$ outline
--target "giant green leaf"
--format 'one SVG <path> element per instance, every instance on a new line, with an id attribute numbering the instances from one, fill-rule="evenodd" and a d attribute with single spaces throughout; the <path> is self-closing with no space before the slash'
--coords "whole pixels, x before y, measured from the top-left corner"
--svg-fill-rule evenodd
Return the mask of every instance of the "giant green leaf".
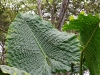
<path id="1" fill-rule="evenodd" d="M 80 52 L 78 47 L 79 45 L 79 43 L 75 35 L 63 32 L 58 31 L 58 30 L 53 28 L 51 24 L 51 23 L 48 22 L 41 19 L 39 16 L 30 14 L 21 14 L 19 13 L 14 21 L 10 26 L 8 31 L 6 44 L 7 54 L 7 61 L 10 66 L 13 66 L 26 71 L 33 75 L 52 75 L 52 72 L 55 72 L 57 70 L 65 70 L 70 71 L 71 69 L 71 63 L 74 63 L 78 61 L 79 60 L 79 56 Z"/>
<path id="2" fill-rule="evenodd" d="M 20 70 L 14 67 L 10 67 L 6 65 L 0 65 L 0 75 L 30 75 L 30 74 L 22 70 Z"/>
<path id="3" fill-rule="evenodd" d="M 80 33 L 81 40 L 83 48 L 82 53 L 83 51 L 83 54 L 86 60 L 86 62 L 88 65 L 90 71 L 90 75 L 100 75 L 100 19 L 97 15 L 93 16 L 90 14 L 86 16 L 82 14 L 81 13 L 78 17 L 78 19 L 72 20 L 68 23 L 70 24 L 64 24 L 66 25 L 62 28 L 65 30 L 74 29 L 79 31 Z"/>

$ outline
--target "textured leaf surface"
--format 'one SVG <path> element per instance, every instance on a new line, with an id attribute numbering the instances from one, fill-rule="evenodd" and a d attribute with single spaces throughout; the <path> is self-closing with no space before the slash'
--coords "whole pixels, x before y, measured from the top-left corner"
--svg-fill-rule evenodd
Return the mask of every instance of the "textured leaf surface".
<path id="1" fill-rule="evenodd" d="M 0 75 L 31 75 L 26 72 L 22 70 L 20 70 L 16 68 L 7 66 L 8 65 L 0 65 Z"/>
<path id="2" fill-rule="evenodd" d="M 66 24 L 63 29 L 65 30 L 74 29 L 79 31 L 80 33 L 81 41 L 84 47 L 83 50 L 86 61 L 88 64 L 88 66 L 90 70 L 90 74 L 93 75 L 100 75 L 100 18 L 97 16 L 93 16 L 90 14 L 86 16 L 81 14 L 77 17 L 79 18 L 75 20 L 69 22 L 69 24 Z"/>
<path id="3" fill-rule="evenodd" d="M 54 72 L 56 69 L 61 70 L 63 69 L 69 71 L 71 67 L 70 68 L 70 64 L 75 62 L 79 60 L 79 55 L 80 53 L 78 47 L 79 43 L 75 35 L 74 34 L 70 34 L 62 32 L 60 32 L 52 27 L 51 23 L 48 22 L 41 19 L 39 16 L 30 14 L 18 14 L 15 20 L 10 26 L 8 32 L 6 44 L 7 53 L 8 63 L 10 66 L 14 66 L 21 69 L 26 71 L 33 75 L 52 75 L 51 71 L 52 72 Z"/>

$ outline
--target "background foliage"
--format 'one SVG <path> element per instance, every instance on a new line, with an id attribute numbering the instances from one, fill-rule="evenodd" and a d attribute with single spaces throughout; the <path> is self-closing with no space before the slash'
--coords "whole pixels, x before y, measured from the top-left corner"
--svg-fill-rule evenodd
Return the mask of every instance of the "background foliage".
<path id="1" fill-rule="evenodd" d="M 21 0 L 0 0 L 0 32 L 8 31 L 7 30 L 9 25 L 14 19 L 16 15 L 19 11 L 23 12 L 27 12 L 28 11 L 33 12 L 37 14 L 38 14 L 38 10 L 37 9 L 38 5 L 36 0 L 23 0 L 25 1 Z M 80 12 L 80 11 L 84 10 L 87 14 L 90 13 L 95 14 L 99 14 L 100 10 L 100 1 L 98 0 L 70 0 L 68 4 L 68 6 L 66 10 L 66 14 L 65 21 L 69 21 L 68 20 L 69 15 L 73 15 L 77 16 Z M 52 22 L 57 28 L 58 23 L 59 15 L 61 7 L 61 4 L 62 0 L 41 0 L 41 5 L 42 15 L 45 20 L 49 20 L 52 21 L 52 14 L 53 16 L 53 22 Z M 51 12 L 52 12 L 52 9 L 54 9 L 53 11 L 53 15 Z M 1 39 L 4 38 L 3 36 Z"/>

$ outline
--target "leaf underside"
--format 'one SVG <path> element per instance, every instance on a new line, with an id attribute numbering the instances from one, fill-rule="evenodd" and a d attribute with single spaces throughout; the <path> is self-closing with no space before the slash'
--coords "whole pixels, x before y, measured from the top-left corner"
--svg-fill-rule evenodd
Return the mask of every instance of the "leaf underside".
<path id="1" fill-rule="evenodd" d="M 84 46 L 83 48 L 83 52 L 87 63 L 90 71 L 90 75 L 100 75 L 100 18 L 96 15 L 97 16 L 93 16 L 90 14 L 86 16 L 81 14 L 78 16 L 78 19 L 73 20 L 68 23 L 70 24 L 66 24 L 63 28 L 64 30 L 68 30 L 72 29 L 77 30 L 80 32 L 81 42 L 82 42 L 82 46 Z"/>
<path id="2" fill-rule="evenodd" d="M 10 26 L 8 31 L 6 44 L 7 54 L 7 61 L 10 66 L 13 66 L 20 69 L 24 70 L 33 75 L 52 75 L 52 72 L 55 72 L 57 70 L 63 70 L 63 69 L 68 71 L 71 70 L 70 64 L 73 63 L 77 62 L 79 59 L 79 55 L 80 53 L 78 48 L 79 44 L 79 42 L 74 34 L 70 34 L 58 31 L 58 30 L 53 28 L 51 24 L 51 23 L 48 22 L 41 19 L 39 16 L 30 14 L 23 14 L 19 13 L 14 21 Z"/>
<path id="3" fill-rule="evenodd" d="M 0 65 L 0 75 L 31 75 L 26 72 L 22 70 L 20 70 L 16 68 L 7 66 L 8 65 Z"/>

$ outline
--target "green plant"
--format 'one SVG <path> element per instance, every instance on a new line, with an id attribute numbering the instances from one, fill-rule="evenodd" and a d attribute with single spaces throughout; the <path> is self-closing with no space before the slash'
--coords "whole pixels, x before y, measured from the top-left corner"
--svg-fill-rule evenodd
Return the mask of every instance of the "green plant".
<path id="1" fill-rule="evenodd" d="M 7 58 L 7 62 L 9 66 L 12 66 L 17 68 L 20 69 L 24 70 L 29 73 L 33 75 L 53 75 L 52 72 L 56 72 L 56 70 L 65 70 L 70 71 L 71 69 L 71 63 L 74 63 L 80 60 L 79 59 L 80 51 L 78 47 L 79 46 L 79 42 L 76 37 L 75 34 L 71 34 L 63 32 L 58 31 L 58 30 L 53 28 L 51 24 L 51 23 L 48 22 L 41 19 L 39 16 L 30 14 L 21 14 L 19 13 L 14 21 L 10 26 L 8 31 L 6 45 L 7 54 L 6 52 Z"/>
<path id="2" fill-rule="evenodd" d="M 90 71 L 90 75 L 100 75 L 100 19 L 98 15 L 92 16 L 94 15 L 88 14 L 87 16 L 83 14 L 79 14 L 78 18 L 76 19 L 72 19 L 69 23 L 68 25 L 68 23 L 64 25 L 63 30 L 75 30 L 79 31 L 80 35 L 80 38 L 81 46 L 83 46 L 82 52 L 81 52 L 80 67 L 80 75 L 82 75 L 82 69 L 83 57 L 85 57 L 86 62 L 88 65 L 88 67 Z"/>

